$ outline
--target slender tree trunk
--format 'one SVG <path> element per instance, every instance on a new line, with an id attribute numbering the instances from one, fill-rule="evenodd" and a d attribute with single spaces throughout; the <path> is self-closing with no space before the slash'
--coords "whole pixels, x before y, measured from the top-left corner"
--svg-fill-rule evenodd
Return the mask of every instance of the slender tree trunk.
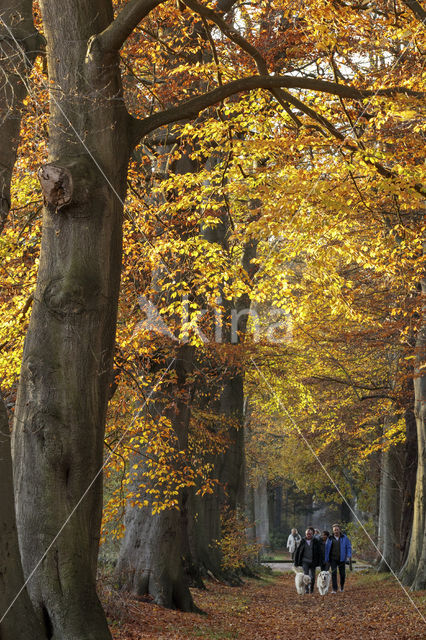
<path id="1" fill-rule="evenodd" d="M 282 501 L 283 488 L 281 484 L 274 487 L 274 504 L 273 523 L 274 529 L 277 533 L 281 532 L 282 507 Z"/>
<path id="2" fill-rule="evenodd" d="M 65 640 L 101 640 L 110 638 L 106 620 L 96 594 L 95 582 L 102 498 L 103 437 L 114 341 L 121 260 L 121 226 L 127 167 L 130 151 L 127 139 L 128 117 L 122 98 L 117 54 L 100 50 L 99 42 L 91 36 L 104 30 L 113 18 L 111 3 L 101 0 L 42 0 L 40 4 L 48 46 L 48 65 L 51 90 L 50 111 L 49 163 L 39 172 L 45 199 L 41 256 L 33 310 L 25 345 L 14 423 L 14 464 L 18 530 L 25 576 L 35 573 L 29 583 L 29 592 L 36 610 L 44 621 L 47 636 Z"/>
<path id="3" fill-rule="evenodd" d="M 266 479 L 262 479 L 254 490 L 254 513 L 255 517 L 256 539 L 259 544 L 264 548 L 270 544 L 269 535 L 270 537 L 268 500 L 267 481 Z"/>
<path id="4" fill-rule="evenodd" d="M 392 570 L 397 572 L 400 568 L 400 542 L 399 538 L 400 526 L 401 504 L 402 500 L 401 491 L 402 470 L 401 459 L 401 451 L 399 446 L 392 446 L 382 453 L 382 462 L 380 486 L 379 529 L 379 547 L 382 554 L 382 557 L 378 565 L 378 571 L 382 571 L 386 572 Z"/>
<path id="5" fill-rule="evenodd" d="M 405 453 L 403 481 L 403 490 L 401 514 L 400 534 L 401 562 L 405 563 L 407 557 L 413 521 L 414 500 L 416 483 L 417 455 L 417 434 L 416 421 L 413 409 L 409 407 L 405 413 L 406 432 Z"/>
<path id="6" fill-rule="evenodd" d="M 406 561 L 400 573 L 400 577 L 404 584 L 408 585 L 414 590 L 426 589 L 426 378 L 425 374 L 426 352 L 426 278 L 423 278 L 421 284 L 421 293 L 423 302 L 422 317 L 422 323 L 418 330 L 415 349 L 416 357 L 416 362 L 414 374 L 414 387 L 415 405 L 414 409 L 417 428 L 417 444 L 418 456 L 414 505 L 413 522 L 410 545 Z M 426 245 L 423 245 L 423 253 L 426 254 Z"/>

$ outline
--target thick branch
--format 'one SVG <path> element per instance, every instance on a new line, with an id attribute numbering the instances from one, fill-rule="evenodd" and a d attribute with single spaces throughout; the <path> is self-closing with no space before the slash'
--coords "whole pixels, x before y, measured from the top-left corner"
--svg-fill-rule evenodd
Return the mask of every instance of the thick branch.
<path id="1" fill-rule="evenodd" d="M 210 20 L 217 25 L 222 32 L 231 40 L 240 46 L 240 48 L 250 55 L 256 63 L 260 75 L 267 75 L 267 69 L 265 61 L 259 51 L 244 38 L 241 35 L 235 28 L 230 25 L 217 13 L 201 4 L 195 0 L 183 0 L 184 4 L 197 13 L 205 18 Z"/>
<path id="2" fill-rule="evenodd" d="M 281 87 L 310 90 L 358 100 L 374 95 L 392 96 L 400 93 L 420 98 L 424 97 L 425 93 L 402 87 L 394 87 L 377 90 L 360 90 L 356 88 L 323 80 L 290 76 L 250 76 L 238 80 L 232 81 L 213 90 L 184 102 L 179 105 L 154 114 L 142 120 L 138 120 L 137 134 L 140 138 L 157 128 L 165 125 L 195 117 L 200 111 L 220 102 L 226 98 L 241 92 L 260 88 L 271 89 Z"/>
<path id="3" fill-rule="evenodd" d="M 157 6 L 165 2 L 165 0 L 130 0 L 123 8 L 112 23 L 102 32 L 98 35 L 97 39 L 102 49 L 108 51 L 118 51 L 139 23 Z"/>
<path id="4" fill-rule="evenodd" d="M 259 50 L 250 43 L 233 27 L 226 22 L 221 15 L 199 3 L 195 0 L 183 0 L 186 5 L 205 19 L 209 19 L 233 42 L 252 57 L 256 65 L 259 75 L 268 75 L 269 71 L 266 61 Z M 292 113 L 287 103 L 294 103 L 289 93 L 280 88 L 271 89 L 271 92 L 277 100 L 299 127 L 301 123 L 296 116 Z M 294 106 L 302 107 L 303 102 Z"/>
<path id="5" fill-rule="evenodd" d="M 272 89 L 279 87 L 306 89 L 354 99 L 362 99 L 371 95 L 386 95 L 390 96 L 400 93 L 404 93 L 416 97 L 423 97 L 424 93 L 400 87 L 388 88 L 376 91 L 370 90 L 361 90 L 344 85 L 322 80 L 289 76 L 251 76 L 230 82 L 204 94 L 191 99 L 176 106 L 157 113 L 142 120 L 134 119 L 133 134 L 135 145 L 147 134 L 160 127 L 180 121 L 193 119 L 203 110 L 237 93 L 259 88 Z M 303 104 L 304 111 L 326 126 L 339 139 L 343 142 L 344 136 L 317 113 Z M 374 165 L 382 176 L 388 178 L 397 178 L 396 174 L 371 158 L 365 158 L 368 162 Z M 424 196 L 426 193 L 422 185 L 417 184 L 413 188 Z M 346 141 L 345 145 L 353 151 L 357 151 L 359 147 Z M 289 94 L 285 99 L 294 104 L 298 100 Z"/>
<path id="6" fill-rule="evenodd" d="M 307 379 L 307 383 L 313 380 L 317 380 L 323 382 L 333 382 L 335 383 L 353 387 L 354 388 L 371 391 L 376 391 L 389 388 L 388 387 L 367 385 L 354 382 L 351 380 L 346 380 L 329 376 L 312 375 Z"/>
<path id="7" fill-rule="evenodd" d="M 405 5 L 410 9 L 423 24 L 426 24 L 426 12 L 417 0 L 402 0 Z"/>

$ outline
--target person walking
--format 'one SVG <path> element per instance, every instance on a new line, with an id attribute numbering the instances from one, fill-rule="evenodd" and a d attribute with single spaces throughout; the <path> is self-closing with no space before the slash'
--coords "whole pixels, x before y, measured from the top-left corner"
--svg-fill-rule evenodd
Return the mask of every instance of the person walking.
<path id="1" fill-rule="evenodd" d="M 320 567 L 321 571 L 328 571 L 330 566 L 328 561 L 327 563 L 325 560 L 325 551 L 326 543 L 328 539 L 330 534 L 328 530 L 323 530 L 320 537 L 321 547 L 321 562 Z"/>
<path id="2" fill-rule="evenodd" d="M 287 541 L 287 545 L 286 545 L 288 550 L 291 555 L 292 562 L 294 562 L 294 556 L 297 548 L 300 543 L 301 539 L 302 539 L 296 528 L 292 528 Z"/>
<path id="3" fill-rule="evenodd" d="M 315 577 L 315 571 L 317 566 L 321 564 L 321 544 L 319 540 L 314 537 L 314 529 L 310 527 L 306 530 L 305 534 L 296 550 L 294 562 L 295 566 L 302 566 L 304 575 L 309 575 L 311 579 L 311 584 L 306 586 L 305 593 L 314 593 Z"/>
<path id="4" fill-rule="evenodd" d="M 340 581 L 340 591 L 343 592 L 344 590 L 346 571 L 346 560 L 352 558 L 352 552 L 351 543 L 348 537 L 342 532 L 339 524 L 333 524 L 332 529 L 333 534 L 328 537 L 325 546 L 325 562 L 330 564 L 332 577 L 332 593 L 337 593 L 338 587 L 338 582 L 337 571 L 339 571 Z"/>

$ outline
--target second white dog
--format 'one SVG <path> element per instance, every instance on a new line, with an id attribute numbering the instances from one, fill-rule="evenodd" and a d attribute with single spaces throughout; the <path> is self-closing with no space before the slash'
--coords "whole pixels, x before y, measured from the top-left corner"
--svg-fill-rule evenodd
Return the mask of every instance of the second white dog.
<path id="1" fill-rule="evenodd" d="M 317 587 L 320 594 L 320 595 L 324 595 L 328 592 L 330 584 L 330 581 L 331 577 L 329 572 L 327 571 L 322 571 L 318 574 L 317 579 Z"/>
<path id="2" fill-rule="evenodd" d="M 307 586 L 310 585 L 311 579 L 309 575 L 305 575 L 302 571 L 298 571 L 293 564 L 292 570 L 296 573 L 295 578 L 295 584 L 296 590 L 299 595 L 303 595 Z"/>

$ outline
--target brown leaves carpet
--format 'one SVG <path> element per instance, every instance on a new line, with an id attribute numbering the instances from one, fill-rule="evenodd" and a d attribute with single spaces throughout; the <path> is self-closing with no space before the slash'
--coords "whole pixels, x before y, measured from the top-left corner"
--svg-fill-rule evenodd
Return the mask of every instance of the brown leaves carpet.
<path id="1" fill-rule="evenodd" d="M 210 582 L 206 591 L 193 590 L 195 603 L 204 611 L 206 615 L 190 614 L 163 609 L 153 604 L 125 596 L 108 611 L 114 640 L 193 640 L 203 638 L 214 640 L 226 639 L 261 640 L 426 640 L 426 592 L 409 593 L 412 602 L 393 578 L 380 575 L 349 575 L 345 593 L 331 594 L 321 597 L 317 592 L 312 595 L 298 596 L 294 590 L 294 574 L 283 574 L 259 580 L 247 580 L 242 587 L 232 587 Z"/>

